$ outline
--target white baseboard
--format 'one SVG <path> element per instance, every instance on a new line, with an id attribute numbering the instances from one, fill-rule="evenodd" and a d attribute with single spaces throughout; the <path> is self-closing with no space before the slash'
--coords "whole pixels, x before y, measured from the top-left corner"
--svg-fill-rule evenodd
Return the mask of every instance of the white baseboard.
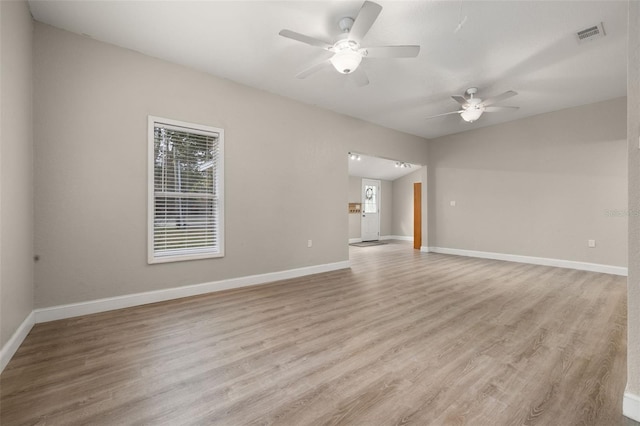
<path id="1" fill-rule="evenodd" d="M 35 323 L 35 316 L 33 312 L 31 312 L 5 344 L 0 351 L 0 373 L 2 372 L 22 343 L 34 325 Z"/>
<path id="2" fill-rule="evenodd" d="M 428 253 L 432 251 L 431 250 L 430 247 L 426 246 L 421 246 L 420 249 L 421 253 L 422 252 Z"/>
<path id="3" fill-rule="evenodd" d="M 409 241 L 413 241 L 413 237 L 409 236 L 387 235 L 385 236 L 381 236 L 380 235 L 379 240 L 396 240 Z M 351 238 L 348 240 L 349 244 L 350 244 L 362 242 L 362 238 Z"/>
<path id="4" fill-rule="evenodd" d="M 380 239 L 381 240 L 394 240 L 409 241 L 413 242 L 413 237 L 411 236 L 390 235 L 389 235 L 385 236 L 381 236 Z"/>
<path id="5" fill-rule="evenodd" d="M 34 310 L 36 323 L 45 322 L 119 309 L 191 296 L 261 284 L 320 273 L 333 271 L 350 267 L 350 261 L 338 262 L 270 273 L 242 277 L 153 291 L 101 299 L 83 302 L 38 309 Z"/>
<path id="6" fill-rule="evenodd" d="M 640 396 L 633 394 L 629 392 L 625 392 L 623 399 L 623 415 L 640 423 Z"/>
<path id="7" fill-rule="evenodd" d="M 257 275 L 229 279 L 206 283 L 185 286 L 141 293 L 120 296 L 37 309 L 31 312 L 0 351 L 0 373 L 4 369 L 26 337 L 34 324 L 124 308 L 203 294 L 255 285 L 264 284 L 280 280 L 295 278 L 320 273 L 350 268 L 350 261 L 332 263 Z"/>
<path id="8" fill-rule="evenodd" d="M 628 276 L 628 268 L 616 266 L 598 264 L 583 262 L 566 260 L 536 257 L 479 251 L 456 249 L 437 247 L 428 247 L 426 251 L 430 252 L 480 258 L 499 260 L 514 262 L 556 267 L 565 268 L 610 274 L 624 276 Z"/>

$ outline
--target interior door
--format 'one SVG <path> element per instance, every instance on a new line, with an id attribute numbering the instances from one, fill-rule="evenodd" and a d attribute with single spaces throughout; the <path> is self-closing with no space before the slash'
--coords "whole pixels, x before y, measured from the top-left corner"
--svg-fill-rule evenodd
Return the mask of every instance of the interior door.
<path id="1" fill-rule="evenodd" d="M 422 234 L 422 212 L 421 208 L 422 202 L 422 187 L 420 182 L 416 182 L 418 183 L 414 183 L 414 249 L 421 249 L 422 242 L 421 238 Z"/>
<path id="2" fill-rule="evenodd" d="M 380 232 L 380 187 L 381 185 L 379 180 L 366 179 L 362 179 L 362 209 L 361 232 L 361 237 L 362 241 L 374 241 L 379 240 Z"/>

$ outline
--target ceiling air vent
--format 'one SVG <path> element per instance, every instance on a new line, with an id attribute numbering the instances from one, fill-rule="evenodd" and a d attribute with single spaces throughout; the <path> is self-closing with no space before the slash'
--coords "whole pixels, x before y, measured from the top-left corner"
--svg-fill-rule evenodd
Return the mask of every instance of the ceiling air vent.
<path id="1" fill-rule="evenodd" d="M 583 43 L 604 37 L 606 34 L 602 23 L 589 27 L 577 32 L 576 35 L 579 43 Z"/>

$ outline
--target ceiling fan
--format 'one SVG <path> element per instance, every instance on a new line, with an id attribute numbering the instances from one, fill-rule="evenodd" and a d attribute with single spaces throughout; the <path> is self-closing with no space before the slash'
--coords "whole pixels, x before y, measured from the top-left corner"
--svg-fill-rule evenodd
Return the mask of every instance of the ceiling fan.
<path id="1" fill-rule="evenodd" d="M 485 112 L 495 112 L 520 109 L 519 107 L 507 106 L 491 106 L 497 103 L 514 96 L 518 93 L 514 91 L 508 91 L 496 96 L 483 100 L 474 96 L 478 91 L 478 89 L 474 87 L 466 89 L 464 96 L 452 96 L 453 99 L 461 105 L 461 110 L 449 112 L 428 117 L 427 119 L 453 114 L 460 114 L 463 120 L 470 123 L 476 121 Z"/>
<path id="2" fill-rule="evenodd" d="M 369 82 L 367 75 L 359 66 L 363 58 L 400 58 L 417 57 L 421 46 L 413 45 L 383 46 L 373 47 L 362 47 L 361 42 L 368 32 L 383 9 L 379 4 L 369 1 L 365 1 L 356 18 L 344 17 L 337 23 L 342 33 L 333 44 L 309 36 L 285 29 L 278 32 L 281 36 L 305 43 L 315 47 L 319 47 L 333 53 L 332 57 L 314 65 L 299 73 L 296 77 L 303 79 L 325 67 L 331 64 L 340 74 L 351 74 L 354 81 L 358 86 L 366 86 Z"/>

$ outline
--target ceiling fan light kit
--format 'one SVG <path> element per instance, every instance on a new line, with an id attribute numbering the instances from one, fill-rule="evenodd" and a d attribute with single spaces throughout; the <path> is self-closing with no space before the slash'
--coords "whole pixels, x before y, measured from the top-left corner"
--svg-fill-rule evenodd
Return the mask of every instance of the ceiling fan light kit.
<path id="1" fill-rule="evenodd" d="M 336 52 L 330 59 L 330 61 L 336 70 L 342 74 L 349 74 L 356 70 L 356 69 L 361 63 L 363 56 L 359 49 L 358 43 L 352 40 L 345 39 L 337 42 L 334 46 L 334 51 Z"/>
<path id="2" fill-rule="evenodd" d="M 467 122 L 471 123 L 477 120 L 483 113 L 485 108 L 476 106 L 471 106 L 466 109 L 462 112 L 460 114 L 463 120 Z"/>

